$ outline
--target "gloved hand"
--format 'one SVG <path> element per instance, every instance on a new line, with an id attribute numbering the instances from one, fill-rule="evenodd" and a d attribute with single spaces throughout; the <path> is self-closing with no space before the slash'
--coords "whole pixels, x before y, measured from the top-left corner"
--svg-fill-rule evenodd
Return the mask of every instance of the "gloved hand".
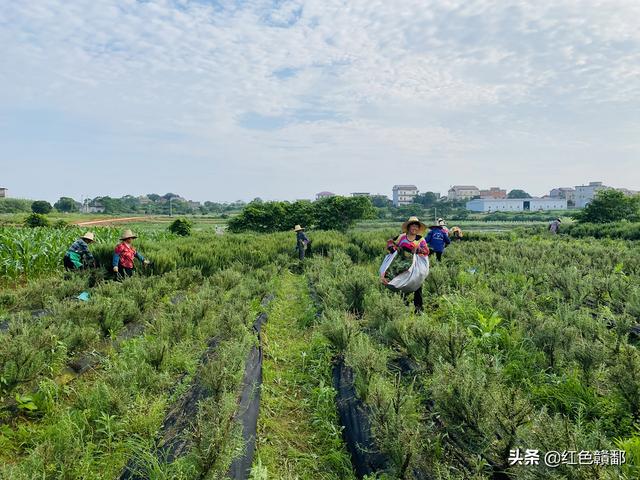
<path id="1" fill-rule="evenodd" d="M 145 265 L 145 266 L 150 264 L 150 261 L 146 259 L 143 261 L 143 265 Z"/>
<path id="2" fill-rule="evenodd" d="M 113 268 L 113 272 L 118 273 L 118 266 L 114 266 Z"/>

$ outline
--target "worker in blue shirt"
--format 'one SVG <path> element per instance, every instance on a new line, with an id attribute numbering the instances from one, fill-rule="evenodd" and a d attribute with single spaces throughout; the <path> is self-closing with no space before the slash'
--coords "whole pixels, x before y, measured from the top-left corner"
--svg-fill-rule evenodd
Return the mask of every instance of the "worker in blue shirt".
<path id="1" fill-rule="evenodd" d="M 96 266 L 95 260 L 89 249 L 89 245 L 95 241 L 95 238 L 93 232 L 86 232 L 71 245 L 63 258 L 63 263 L 66 270 L 77 270 L 89 268 Z"/>
<path id="2" fill-rule="evenodd" d="M 439 224 L 437 225 L 433 225 L 429 227 L 429 231 L 425 239 L 428 244 L 430 250 L 430 254 L 435 253 L 437 260 L 441 262 L 442 254 L 446 246 L 450 244 L 450 239 L 447 232 L 444 230 L 443 225 Z"/>

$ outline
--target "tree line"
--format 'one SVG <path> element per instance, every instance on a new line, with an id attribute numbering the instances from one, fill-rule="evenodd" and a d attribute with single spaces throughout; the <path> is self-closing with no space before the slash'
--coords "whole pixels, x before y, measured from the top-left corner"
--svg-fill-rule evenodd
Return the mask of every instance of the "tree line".
<path id="1" fill-rule="evenodd" d="M 306 228 L 311 227 L 322 230 L 338 230 L 343 231 L 354 225 L 356 221 L 369 218 L 376 218 L 376 211 L 369 197 L 350 197 L 334 196 L 313 202 L 306 200 L 292 202 L 280 201 L 273 201 L 265 202 L 258 199 L 253 201 L 246 205 L 240 214 L 228 220 L 228 229 L 233 232 L 251 231 L 260 232 L 270 232 L 292 230 L 296 224 Z"/>
<path id="2" fill-rule="evenodd" d="M 99 196 L 87 201 L 88 205 L 94 207 L 102 207 L 105 214 L 164 214 L 191 215 L 206 214 L 223 215 L 241 210 L 247 203 L 240 201 L 225 203 L 220 203 L 208 201 L 198 204 L 191 202 L 174 193 L 168 193 L 164 195 L 150 194 L 143 197 L 128 195 L 121 197 Z M 0 199 L 0 213 L 22 213 L 31 212 L 45 215 L 55 210 L 62 213 L 82 212 L 83 205 L 71 197 L 63 196 L 52 205 L 47 200 Z"/>

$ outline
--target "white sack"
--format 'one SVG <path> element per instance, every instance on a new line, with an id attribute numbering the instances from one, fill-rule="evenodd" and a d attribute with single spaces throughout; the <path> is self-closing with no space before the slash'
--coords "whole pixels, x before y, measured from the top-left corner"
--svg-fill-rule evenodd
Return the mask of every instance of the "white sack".
<path id="1" fill-rule="evenodd" d="M 429 261 L 428 256 L 414 254 L 411 267 L 406 271 L 399 274 L 390 281 L 387 285 L 392 288 L 408 293 L 418 290 L 428 275 L 429 273 Z M 379 270 L 381 276 L 385 273 L 397 255 L 397 251 L 392 254 L 388 254 L 384 259 Z"/>

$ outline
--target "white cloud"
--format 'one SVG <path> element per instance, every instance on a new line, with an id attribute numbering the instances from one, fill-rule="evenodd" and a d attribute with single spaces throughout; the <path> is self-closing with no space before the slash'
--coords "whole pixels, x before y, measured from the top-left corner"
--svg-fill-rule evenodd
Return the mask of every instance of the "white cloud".
<path id="1" fill-rule="evenodd" d="M 560 106 L 564 117 L 574 115 L 577 123 L 604 105 L 640 110 L 640 3 L 630 0 L 511 1 L 507 0 L 349 0 L 222 1 L 156 0 L 43 0 L 8 3 L 0 12 L 0 108 L 6 110 L 49 109 L 80 118 L 89 117 L 102 124 L 126 152 L 128 143 L 137 141 L 136 147 L 180 154 L 195 167 L 208 152 L 224 147 L 253 165 L 257 151 L 262 161 L 278 165 L 284 150 L 307 149 L 313 158 L 339 156 L 344 163 L 361 151 L 395 152 L 418 163 L 426 156 L 449 158 L 474 155 L 507 138 L 542 138 L 559 149 L 573 145 L 573 137 L 563 144 L 568 122 L 557 113 Z M 242 127 L 242 119 L 251 114 L 287 119 L 282 129 L 254 133 Z M 639 153 L 624 120 L 618 120 L 621 139 L 630 155 Z M 574 132 L 579 144 L 593 133 L 593 125 Z M 309 118 L 309 111 L 327 111 L 327 118 Z M 533 111 L 532 118 L 523 118 L 523 109 Z M 497 163 L 510 161 L 497 155 Z"/>

